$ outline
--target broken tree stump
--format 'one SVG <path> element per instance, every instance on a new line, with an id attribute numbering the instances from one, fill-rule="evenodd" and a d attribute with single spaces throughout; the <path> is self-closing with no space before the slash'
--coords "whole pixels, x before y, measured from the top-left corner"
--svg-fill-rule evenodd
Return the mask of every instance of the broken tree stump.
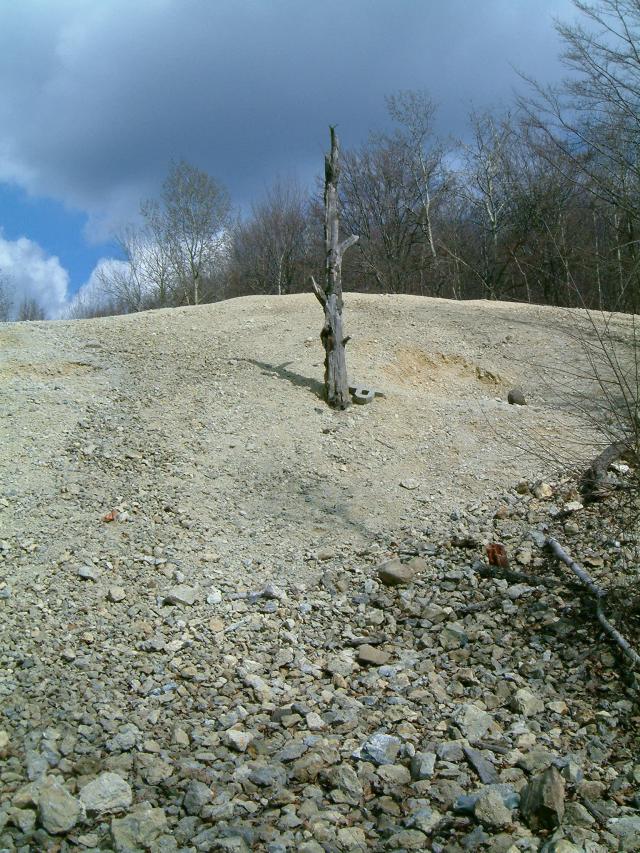
<path id="1" fill-rule="evenodd" d="M 325 371 L 324 380 L 326 401 L 332 408 L 345 409 L 351 404 L 347 374 L 345 348 L 349 338 L 344 336 L 342 320 L 343 300 L 342 295 L 341 268 L 343 253 L 358 241 L 358 236 L 352 236 L 339 243 L 338 183 L 340 171 L 338 139 L 333 126 L 330 127 L 331 149 L 329 154 L 325 156 L 325 182 L 324 195 L 325 217 L 324 229 L 325 245 L 325 283 L 323 289 L 318 285 L 312 275 L 311 281 L 315 295 L 324 308 L 325 320 L 320 336 L 325 352 Z"/>

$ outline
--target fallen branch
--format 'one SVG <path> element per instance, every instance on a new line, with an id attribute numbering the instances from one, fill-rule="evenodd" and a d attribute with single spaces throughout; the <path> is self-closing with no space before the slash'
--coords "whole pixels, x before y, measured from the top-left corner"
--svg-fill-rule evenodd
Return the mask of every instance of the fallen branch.
<path id="1" fill-rule="evenodd" d="M 504 599 L 503 595 L 498 595 L 477 603 L 461 606 L 460 608 L 456 608 L 456 613 L 463 615 L 479 612 L 490 609 L 493 607 L 501 605 Z"/>
<path id="2" fill-rule="evenodd" d="M 591 592 L 595 599 L 597 618 L 604 630 L 614 641 L 635 666 L 640 667 L 640 657 L 620 633 L 608 620 L 605 615 L 602 602 L 606 596 L 606 592 L 602 587 L 598 586 L 590 576 L 579 564 L 574 561 L 553 537 L 546 537 L 545 546 L 549 548 L 558 559 L 567 565 L 572 572 L 576 575 L 584 586 Z"/>
<path id="3" fill-rule="evenodd" d="M 534 586 L 543 586 L 553 588 L 562 585 L 562 582 L 555 578 L 547 577 L 542 577 L 512 570 L 496 566 L 490 566 L 480 562 L 477 566 L 477 572 L 481 577 L 485 577 L 503 579 L 515 583 L 525 583 Z"/>

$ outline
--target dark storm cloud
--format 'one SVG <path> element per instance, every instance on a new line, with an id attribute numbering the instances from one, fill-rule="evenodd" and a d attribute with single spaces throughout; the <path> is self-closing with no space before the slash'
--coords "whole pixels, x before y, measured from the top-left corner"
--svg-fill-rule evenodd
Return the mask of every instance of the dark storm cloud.
<path id="1" fill-rule="evenodd" d="M 135 214 L 140 197 L 157 192 L 170 158 L 184 157 L 228 184 L 237 203 L 246 203 L 278 174 L 296 173 L 304 182 L 320 168 L 329 123 L 338 123 L 345 146 L 363 142 L 370 129 L 385 125 L 384 95 L 403 88 L 426 88 L 440 105 L 439 124 L 443 131 L 461 135 L 468 109 L 507 101 L 518 82 L 512 64 L 545 81 L 561 75 L 552 17 L 574 18 L 570 0 L 218 0 L 105 0 L 99 3 L 86 0 L 21 0 L 20 4 L 0 0 L 0 181 L 14 181 L 36 195 L 49 195 L 90 213 L 96 229 Z"/>

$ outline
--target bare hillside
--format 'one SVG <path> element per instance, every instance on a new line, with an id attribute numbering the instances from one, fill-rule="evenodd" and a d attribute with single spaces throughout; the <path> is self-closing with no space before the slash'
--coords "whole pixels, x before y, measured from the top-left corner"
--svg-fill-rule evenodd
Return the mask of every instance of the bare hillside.
<path id="1" fill-rule="evenodd" d="M 640 603 L 636 599 L 638 543 L 632 532 L 616 539 L 607 503 L 584 506 L 571 476 L 554 477 L 564 458 L 583 462 L 594 453 L 573 408 L 577 391 L 589 407 L 596 391 L 581 375 L 582 350 L 574 332 L 581 315 L 547 308 L 398 297 L 346 295 L 351 380 L 383 392 L 372 404 L 332 413 L 321 400 L 321 313 L 312 296 L 244 298 L 215 305 L 91 321 L 0 325 L 0 423 L 0 851 L 95 851 L 325 853 L 398 850 L 588 853 L 640 849 L 637 683 L 573 586 L 541 548 L 547 526 L 605 584 L 617 582 L 608 606 L 635 645 L 640 637 Z M 485 544 L 504 542 L 514 572 L 496 573 L 486 565 Z M 515 385 L 525 393 L 528 406 L 508 405 L 507 394 Z M 616 319 L 609 333 L 625 335 L 625 318 Z"/>
<path id="2" fill-rule="evenodd" d="M 83 322 L 17 324 L 3 329 L 0 368 L 4 390 L 6 486 L 16 494 L 7 508 L 9 532 L 46 533 L 51 516 L 61 519 L 59 534 L 45 546 L 57 557 L 66 547 L 92 547 L 113 535 L 95 520 L 117 504 L 136 517 L 129 534 L 142 545 L 147 535 L 212 550 L 236 560 L 286 560 L 280 568 L 298 573 L 302 552 L 327 544 L 366 544 L 371 534 L 406 524 L 434 524 L 454 510 L 538 473 L 550 476 L 555 454 L 587 457 L 562 389 L 565 367 L 580 361 L 579 345 L 570 337 L 573 315 L 563 310 L 517 305 L 354 294 L 346 298 L 350 377 L 385 393 L 371 405 L 335 414 L 321 400 L 323 368 L 319 332 L 322 317 L 312 296 L 243 298 L 219 304 Z M 506 393 L 516 385 L 524 390 L 529 406 L 508 406 Z M 542 461 L 522 450 L 549 448 L 549 458 Z"/>

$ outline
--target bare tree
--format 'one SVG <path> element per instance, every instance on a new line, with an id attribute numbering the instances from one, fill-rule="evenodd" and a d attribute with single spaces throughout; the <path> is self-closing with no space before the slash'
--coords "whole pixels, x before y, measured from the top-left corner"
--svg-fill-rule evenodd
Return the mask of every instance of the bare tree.
<path id="1" fill-rule="evenodd" d="M 308 221 L 307 211 L 308 199 L 296 181 L 278 179 L 268 191 L 262 201 L 253 205 L 250 218 L 239 226 L 234 235 L 232 251 L 234 274 L 247 289 L 263 293 L 275 293 L 279 295 L 291 293 L 297 280 L 303 278 L 306 264 Z"/>
<path id="2" fill-rule="evenodd" d="M 439 295 L 445 284 L 442 276 L 436 224 L 439 210 L 445 200 L 451 177 L 444 164 L 444 147 L 434 135 L 435 105 L 425 92 L 408 90 L 397 93 L 386 98 L 388 112 L 398 127 L 392 134 L 372 133 L 367 143 L 359 149 L 347 152 L 343 159 L 343 176 L 340 194 L 342 220 L 347 227 L 361 236 L 357 252 L 351 254 L 345 266 L 345 278 L 361 288 L 361 281 L 373 281 L 380 291 Z"/>
<path id="3" fill-rule="evenodd" d="M 103 305 L 111 313 L 126 313 L 181 304 L 197 304 L 214 299 L 220 293 L 222 272 L 226 273 L 231 243 L 231 207 L 228 192 L 207 174 L 185 162 L 172 163 L 159 198 L 142 201 L 140 208 L 142 224 L 125 226 L 115 237 L 120 250 L 120 258 L 102 266 L 95 275 L 104 294 L 99 298 L 93 293 L 88 310 L 102 310 Z"/>
<path id="4" fill-rule="evenodd" d="M 471 114 L 472 140 L 462 146 L 464 161 L 464 174 L 461 186 L 467 216 L 473 226 L 472 233 L 477 239 L 477 246 L 467 243 L 467 249 L 474 248 L 459 255 L 460 259 L 477 278 L 482 287 L 482 295 L 494 300 L 500 297 L 511 258 L 503 249 L 504 238 L 512 223 L 512 197 L 508 181 L 510 149 L 514 136 L 514 129 L 509 116 L 497 117 L 487 112 L 483 114 Z"/>
<path id="5" fill-rule="evenodd" d="M 342 315 L 343 306 L 341 272 L 342 262 L 344 252 L 358 241 L 358 236 L 352 235 L 341 243 L 339 237 L 338 190 L 340 172 L 339 145 L 334 126 L 330 128 L 331 150 L 325 157 L 325 190 L 324 194 L 325 212 L 324 236 L 325 240 L 325 283 L 323 289 L 318 285 L 312 275 L 311 281 L 315 295 L 324 309 L 325 321 L 320 335 L 325 351 L 325 393 L 328 404 L 333 408 L 344 409 L 350 405 L 350 401 L 346 363 L 345 348 L 348 338 L 343 334 Z"/>
<path id="6" fill-rule="evenodd" d="M 13 303 L 13 299 L 9 285 L 9 278 L 4 272 L 0 271 L 0 322 L 7 322 L 10 320 Z"/>
<path id="7" fill-rule="evenodd" d="M 419 269 L 422 280 L 420 288 L 421 292 L 440 293 L 442 285 L 440 278 L 440 252 L 436 235 L 436 210 L 451 189 L 451 173 L 445 166 L 445 145 L 434 136 L 434 124 L 436 113 L 436 105 L 426 91 L 405 90 L 386 97 L 388 113 L 399 126 L 394 137 L 404 158 L 406 167 L 413 180 L 416 192 L 414 214 L 423 234 Z"/>
<path id="8" fill-rule="evenodd" d="M 121 259 L 109 264 L 104 264 L 96 273 L 108 302 L 119 309 L 117 313 L 127 313 L 161 307 L 166 307 L 178 301 L 177 287 L 168 247 L 165 243 L 157 242 L 151 229 L 146 225 L 139 227 L 129 225 L 116 236 L 116 241 L 120 249 Z"/>
<path id="9" fill-rule="evenodd" d="M 372 281 L 378 290 L 397 293 L 420 292 L 420 270 L 421 248 L 425 238 L 419 220 L 414 213 L 420 200 L 413 176 L 407 166 L 404 150 L 397 139 L 373 134 L 367 144 L 360 149 L 346 152 L 343 158 L 342 181 L 340 193 L 341 216 L 346 228 L 359 234 L 358 252 L 352 253 L 348 273 L 363 288 L 363 282 Z"/>
<path id="10" fill-rule="evenodd" d="M 206 288 L 215 279 L 221 265 L 225 264 L 228 256 L 231 219 L 231 203 L 227 190 L 209 175 L 183 160 L 171 166 L 159 199 L 145 201 L 140 208 L 151 238 L 151 243 L 161 247 L 169 261 L 183 303 L 196 305 L 215 296 Z"/>
<path id="11" fill-rule="evenodd" d="M 544 87 L 529 79 L 534 95 L 519 100 L 532 128 L 562 155 L 549 162 L 552 167 L 563 169 L 569 176 L 568 164 L 580 182 L 600 202 L 604 202 L 613 210 L 618 242 L 616 253 L 619 269 L 619 280 L 626 285 L 619 295 L 619 308 L 637 312 L 640 308 L 640 277 L 638 273 L 638 230 L 640 226 L 640 22 L 640 3 L 636 0 L 596 0 L 592 3 L 574 0 L 575 7 L 582 13 L 587 25 L 558 23 L 557 29 L 565 47 L 563 60 L 573 75 L 558 86 Z"/>
<path id="12" fill-rule="evenodd" d="M 129 313 L 127 307 L 116 299 L 111 293 L 109 287 L 105 287 L 105 280 L 109 285 L 112 281 L 106 274 L 102 276 L 99 272 L 96 278 L 92 283 L 81 288 L 74 296 L 70 302 L 64 314 L 64 318 L 71 320 L 87 319 L 111 316 Z"/>
<path id="13" fill-rule="evenodd" d="M 44 309 L 35 297 L 29 296 L 25 296 L 21 301 L 18 307 L 17 318 L 18 321 L 29 321 L 46 320 L 46 313 Z"/>

